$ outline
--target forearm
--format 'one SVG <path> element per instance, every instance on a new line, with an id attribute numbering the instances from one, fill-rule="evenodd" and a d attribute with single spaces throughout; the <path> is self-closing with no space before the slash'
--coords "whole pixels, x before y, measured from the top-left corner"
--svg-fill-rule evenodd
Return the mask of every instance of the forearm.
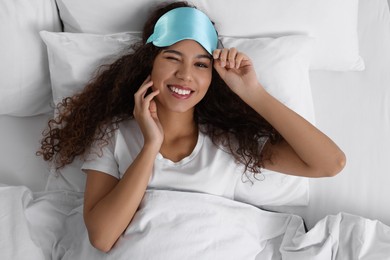
<path id="1" fill-rule="evenodd" d="M 86 223 L 91 243 L 96 247 L 103 251 L 108 251 L 127 227 L 135 214 L 144 194 L 150 178 L 155 158 L 157 153 L 144 147 L 136 158 L 126 171 L 123 177 L 112 190 L 93 207 L 85 216 Z"/>
<path id="2" fill-rule="evenodd" d="M 339 164 L 342 169 L 345 158 L 343 153 L 332 140 L 303 118 L 299 115 L 285 106 L 265 91 L 263 87 L 260 87 L 260 91 L 256 95 L 252 95 L 248 103 L 253 108 L 278 131 L 295 152 L 305 165 L 310 168 L 314 174 L 319 171 L 327 175 L 335 171 L 335 165 Z"/>
<path id="3" fill-rule="evenodd" d="M 263 161 L 263 167 L 276 171 L 288 174 L 311 177 L 315 177 L 332 176 L 338 173 L 344 167 L 345 161 L 344 153 L 339 149 L 335 143 L 311 124 L 267 93 L 258 81 L 252 62 L 245 54 L 239 52 L 234 48 L 229 49 L 218 49 L 213 52 L 214 63 L 214 67 L 221 77 L 234 93 L 238 95 L 242 100 L 256 111 L 276 129 L 282 136 L 284 140 L 277 144 L 267 144 L 264 148 L 263 153 L 267 159 Z M 226 66 L 226 60 L 231 65 L 235 65 L 235 69 Z"/>

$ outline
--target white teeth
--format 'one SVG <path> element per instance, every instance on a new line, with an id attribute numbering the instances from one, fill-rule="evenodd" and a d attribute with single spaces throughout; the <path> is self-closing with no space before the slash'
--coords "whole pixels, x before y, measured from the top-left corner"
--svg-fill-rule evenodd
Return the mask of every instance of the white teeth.
<path id="1" fill-rule="evenodd" d="M 171 86 L 169 87 L 171 91 L 176 93 L 180 95 L 188 95 L 192 92 L 189 90 L 185 90 L 181 89 Z"/>

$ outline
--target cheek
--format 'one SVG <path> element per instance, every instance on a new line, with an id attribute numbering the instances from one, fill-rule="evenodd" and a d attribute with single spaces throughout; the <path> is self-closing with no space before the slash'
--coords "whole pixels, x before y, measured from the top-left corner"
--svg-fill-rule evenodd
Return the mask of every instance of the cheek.
<path id="1" fill-rule="evenodd" d="M 153 82 L 153 86 L 156 87 L 160 85 L 163 80 L 164 75 L 167 75 L 167 72 L 165 71 L 163 66 L 155 66 L 155 63 L 151 72 L 151 79 Z"/>
<path id="2" fill-rule="evenodd" d="M 198 79 L 199 79 L 198 84 L 204 89 L 207 91 L 211 83 L 212 78 L 212 74 L 211 71 L 209 72 L 207 72 L 202 75 L 200 75 Z"/>
<path id="3" fill-rule="evenodd" d="M 174 65 L 173 65 L 168 62 L 163 61 L 160 59 L 156 59 L 154 63 L 153 62 L 153 67 L 151 72 L 151 76 L 153 81 L 160 81 L 170 76 L 174 73 L 176 69 Z"/>
<path id="4" fill-rule="evenodd" d="M 161 66 L 159 66 L 158 62 L 155 61 L 153 64 L 153 66 L 151 72 L 151 80 L 155 80 L 159 78 L 159 74 L 161 74 L 160 69 L 161 71 Z"/>

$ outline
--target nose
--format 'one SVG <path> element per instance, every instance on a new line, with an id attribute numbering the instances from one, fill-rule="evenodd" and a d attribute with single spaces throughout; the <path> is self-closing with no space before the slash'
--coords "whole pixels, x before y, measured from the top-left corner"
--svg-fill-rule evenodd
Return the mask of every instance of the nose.
<path id="1" fill-rule="evenodd" d="M 186 64 L 182 64 L 177 68 L 176 77 L 178 78 L 185 81 L 192 81 L 192 69 L 191 65 Z"/>

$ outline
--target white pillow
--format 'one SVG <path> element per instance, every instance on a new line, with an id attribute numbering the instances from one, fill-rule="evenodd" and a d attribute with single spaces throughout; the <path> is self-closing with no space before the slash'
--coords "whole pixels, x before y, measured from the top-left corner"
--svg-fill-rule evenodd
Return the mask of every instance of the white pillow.
<path id="1" fill-rule="evenodd" d="M 135 40 L 139 40 L 139 38 L 128 33 L 114 34 L 105 36 L 89 34 L 55 33 L 43 31 L 40 34 L 47 47 L 50 69 L 50 74 L 54 104 L 58 104 L 64 97 L 70 96 L 82 90 L 94 74 L 99 65 L 108 64 L 112 62 L 120 56 L 122 52 L 126 51 L 130 44 Z M 51 170 L 46 187 L 47 190 L 69 190 L 81 192 L 84 191 L 85 181 L 85 177 L 81 170 L 82 161 L 77 160 L 60 171 Z"/>
<path id="2" fill-rule="evenodd" d="M 253 61 L 259 81 L 270 94 L 313 124 L 315 124 L 315 116 L 311 90 L 308 72 L 314 39 L 306 36 L 286 36 L 274 39 L 268 38 L 247 39 L 222 37 L 221 41 L 225 47 L 235 47 L 239 50 L 247 54 Z M 235 199 L 244 202 L 259 206 L 270 205 L 307 205 L 309 198 L 309 186 L 307 178 L 298 177 L 282 174 L 269 170 L 263 169 L 264 181 L 255 180 L 251 175 L 248 175 L 252 181 L 238 182 L 235 191 Z"/>
<path id="3" fill-rule="evenodd" d="M 276 38 L 256 38 L 252 39 L 246 38 L 242 38 L 220 37 L 223 46 L 228 48 L 235 47 L 239 50 L 247 54 L 252 60 L 257 73 L 258 79 L 268 92 L 280 101 L 312 123 L 315 124 L 314 113 L 314 109 L 310 84 L 308 73 L 308 68 L 310 64 L 314 39 L 310 37 L 297 35 L 295 36 L 287 36 Z"/>
<path id="4" fill-rule="evenodd" d="M 0 114 L 4 114 L 18 116 L 30 116 L 51 111 L 51 89 L 49 75 L 49 70 L 46 49 L 44 44 L 39 36 L 39 31 L 44 30 L 53 31 L 57 32 L 61 30 L 61 24 L 54 0 L 35 0 L 32 4 L 31 0 L 2 0 L 0 3 L 0 48 L 1 52 L 0 69 L 1 73 L 0 84 Z"/>
<path id="5" fill-rule="evenodd" d="M 314 122 L 314 113 L 309 82 L 308 69 L 313 39 L 306 36 L 288 36 L 275 39 L 245 39 L 223 38 L 222 42 L 227 46 L 235 46 L 252 56 L 260 81 L 271 94 L 312 122 Z M 54 98 L 55 102 L 80 90 L 88 81 L 98 65 L 106 62 L 116 56 L 131 42 L 138 38 L 127 33 L 108 35 L 101 35 L 70 33 L 56 33 L 42 32 L 41 35 L 48 47 L 50 68 Z M 239 199 L 247 196 L 252 197 L 253 201 L 249 200 L 252 204 L 271 205 L 302 205 L 307 203 L 308 197 L 308 184 L 306 179 L 270 172 L 265 172 L 267 182 L 255 182 L 262 187 L 255 192 L 257 186 L 248 187 L 248 182 L 237 186 L 236 195 Z M 85 177 L 80 169 L 81 162 L 77 161 L 59 172 L 58 177 L 53 173 L 49 178 L 47 185 L 48 190 L 59 189 L 84 191 Z M 293 186 L 296 192 L 290 191 Z"/>
<path id="6" fill-rule="evenodd" d="M 53 99 L 55 104 L 65 97 L 71 96 L 77 92 L 82 90 L 94 74 L 99 65 L 107 64 L 111 63 L 121 56 L 121 53 L 126 52 L 131 42 L 135 40 L 139 40 L 139 38 L 129 33 L 124 33 L 105 35 L 61 33 L 55 33 L 43 31 L 39 33 L 47 46 L 50 69 L 50 75 L 52 86 Z"/>
<path id="7" fill-rule="evenodd" d="M 297 34 L 306 34 L 316 38 L 316 44 L 314 48 L 311 69 L 344 71 L 354 70 L 359 71 L 364 70 L 364 63 L 359 54 L 359 48 L 357 31 L 358 5 L 358 0 L 255 0 L 228 1 L 224 0 L 194 0 L 190 2 L 206 12 L 216 24 L 219 34 L 223 36 L 240 37 L 276 37 Z M 117 0 L 114 5 L 111 1 L 97 0 L 57 0 L 61 18 L 64 24 L 64 30 L 70 32 L 82 32 L 103 34 L 127 31 L 140 32 L 142 28 L 151 6 L 162 2 L 157 0 Z"/>

